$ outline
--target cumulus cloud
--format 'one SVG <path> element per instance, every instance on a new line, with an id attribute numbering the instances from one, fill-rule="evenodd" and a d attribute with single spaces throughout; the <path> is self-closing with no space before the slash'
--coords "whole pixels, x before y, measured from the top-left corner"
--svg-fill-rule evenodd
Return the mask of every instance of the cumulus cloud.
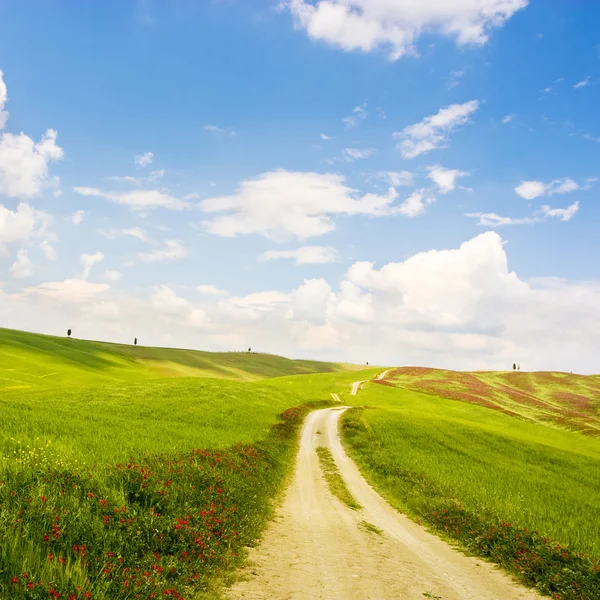
<path id="1" fill-rule="evenodd" d="M 52 186 L 57 187 L 58 179 L 50 176 L 48 167 L 49 163 L 61 160 L 64 155 L 63 150 L 56 144 L 57 132 L 49 128 L 37 144 L 33 139 L 23 133 L 17 134 L 4 133 L 0 134 L 0 194 L 22 199 L 27 199 L 38 194 L 46 187 Z"/>
<path id="2" fill-rule="evenodd" d="M 190 205 L 183 200 L 176 198 L 161 190 L 137 190 L 124 193 L 106 192 L 96 188 L 81 186 L 77 186 L 72 189 L 77 193 L 83 196 L 102 198 L 128 207 L 136 211 L 140 211 L 160 207 L 169 209 L 180 210 L 188 207 Z"/>
<path id="3" fill-rule="evenodd" d="M 396 60 L 405 55 L 417 53 L 415 46 L 420 36 L 426 33 L 434 33 L 455 39 L 458 45 L 480 45 L 485 43 L 491 30 L 501 26 L 517 11 L 527 6 L 529 0 L 445 0 L 441 2 L 414 0 L 319 0 L 314 3 L 304 0 L 286 0 L 282 3 L 292 12 L 296 28 L 305 29 L 311 39 L 321 40 L 344 50 L 368 52 L 379 49 L 386 50 L 391 60 Z"/>
<path id="4" fill-rule="evenodd" d="M 83 267 L 82 279 L 86 280 L 89 276 L 93 267 L 104 260 L 104 254 L 101 252 L 97 252 L 93 254 L 83 253 L 80 257 L 80 262 Z"/>
<path id="5" fill-rule="evenodd" d="M 437 165 L 428 167 L 429 172 L 428 177 L 438 186 L 440 194 L 445 194 L 455 189 L 456 185 L 456 181 L 458 178 L 467 176 L 470 173 L 455 169 L 448 169 L 441 166 Z"/>
<path id="6" fill-rule="evenodd" d="M 354 263 L 336 285 L 323 279 L 308 279 L 290 291 L 266 290 L 233 297 L 202 296 L 193 300 L 180 297 L 171 286 L 158 286 L 142 297 L 125 296 L 110 289 L 109 284 L 93 284 L 83 279 L 44 283 L 17 293 L 2 293 L 3 323 L 10 327 L 28 327 L 55 334 L 71 326 L 77 336 L 128 342 L 143 331 L 146 344 L 233 350 L 249 347 L 294 356 L 386 364 L 414 364 L 463 369 L 503 369 L 518 360 L 526 370 L 545 369 L 586 372 L 597 371 L 596 357 L 600 351 L 600 325 L 597 308 L 600 304 L 600 281 L 577 282 L 560 279 L 521 279 L 509 266 L 506 243 L 497 233 L 488 231 L 453 248 L 421 252 L 404 260 L 381 265 L 361 261 Z"/>
<path id="7" fill-rule="evenodd" d="M 154 154 L 151 152 L 146 152 L 146 153 L 134 156 L 134 162 L 136 166 L 143 168 L 148 166 L 153 163 Z"/>
<path id="8" fill-rule="evenodd" d="M 320 136 L 322 140 L 326 140 L 326 141 L 331 139 L 330 136 L 325 134 L 321 133 Z"/>
<path id="9" fill-rule="evenodd" d="M 303 239 L 322 235 L 336 229 L 332 219 L 335 215 L 358 215 L 381 216 L 394 214 L 392 204 L 397 197 L 395 189 L 391 188 L 386 195 L 367 194 L 360 196 L 345 184 L 344 176 L 334 174 L 320 174 L 312 172 L 290 172 L 283 169 L 265 173 L 256 178 L 243 181 L 233 195 L 210 198 L 200 202 L 200 209 L 206 213 L 227 213 L 205 221 L 205 226 L 210 233 L 225 237 L 232 237 L 243 234 L 257 234 L 278 241 L 294 238 Z"/>
<path id="10" fill-rule="evenodd" d="M 423 189 L 414 191 L 402 204 L 394 208 L 394 213 L 403 215 L 412 218 L 416 217 L 424 213 L 427 205 L 435 202 L 435 198 L 426 190 Z"/>
<path id="11" fill-rule="evenodd" d="M 169 287 L 165 285 L 158 285 L 154 287 L 154 292 L 151 299 L 153 308 L 163 313 L 175 315 L 190 312 L 191 308 L 191 304 L 185 299 L 178 297 L 174 291 Z"/>
<path id="12" fill-rule="evenodd" d="M 182 259 L 187 256 L 187 252 L 181 241 L 177 240 L 165 240 L 162 247 L 146 253 L 138 253 L 138 258 L 145 262 L 160 262 L 168 260 Z"/>
<path id="13" fill-rule="evenodd" d="M 23 248 L 18 253 L 17 257 L 15 261 L 12 265 L 9 270 L 11 277 L 18 279 L 27 278 L 33 274 L 33 265 L 26 252 Z"/>
<path id="14" fill-rule="evenodd" d="M 291 250 L 270 250 L 265 252 L 259 256 L 258 260 L 262 262 L 278 259 L 293 259 L 296 265 L 319 264 L 325 264 L 337 261 L 337 252 L 332 247 L 316 246 L 306 246 Z"/>
<path id="15" fill-rule="evenodd" d="M 3 75 L 3 71 L 0 69 L 0 130 L 4 128 L 8 119 L 9 114 L 4 109 L 8 97 L 7 92 L 7 87 L 4 81 Z"/>
<path id="16" fill-rule="evenodd" d="M 462 104 L 454 104 L 441 109 L 434 115 L 427 117 L 420 122 L 409 126 L 401 131 L 393 134 L 395 138 L 399 140 L 398 147 L 403 158 L 411 159 L 436 149 L 448 147 L 448 137 L 450 133 L 459 127 L 468 123 L 471 115 L 479 109 L 479 103 L 476 99 Z"/>
<path id="17" fill-rule="evenodd" d="M 582 189 L 576 182 L 569 178 L 563 178 L 546 183 L 534 180 L 528 181 L 522 181 L 515 189 L 516 194 L 527 200 L 532 200 L 539 197 L 572 192 Z"/>
<path id="18" fill-rule="evenodd" d="M 51 222 L 51 217 L 47 213 L 33 209 L 28 203 L 21 202 L 14 211 L 10 210 L 0 203 L 0 256 L 7 253 L 7 246 L 11 244 L 24 241 L 32 237 L 41 237 L 48 236 L 48 228 Z"/>

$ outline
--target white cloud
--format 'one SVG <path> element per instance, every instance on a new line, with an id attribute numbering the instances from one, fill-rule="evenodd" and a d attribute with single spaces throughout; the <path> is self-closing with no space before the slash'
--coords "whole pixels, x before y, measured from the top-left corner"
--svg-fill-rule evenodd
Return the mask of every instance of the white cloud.
<path id="1" fill-rule="evenodd" d="M 71 220 L 72 224 L 77 225 L 82 224 L 80 223 L 84 220 L 85 212 L 84 210 L 79 210 L 72 214 Z"/>
<path id="2" fill-rule="evenodd" d="M 145 262 L 153 262 L 169 260 L 181 259 L 187 256 L 187 252 L 184 247 L 181 241 L 175 240 L 165 240 L 162 248 L 159 248 L 147 253 L 138 253 L 138 258 Z"/>
<path id="3" fill-rule="evenodd" d="M 588 86 L 590 82 L 590 78 L 589 76 L 584 79 L 585 80 L 580 81 L 573 86 L 574 89 L 579 89 Z"/>
<path id="4" fill-rule="evenodd" d="M 122 176 L 112 176 L 108 177 L 109 180 L 130 183 L 136 186 L 140 186 L 146 182 L 150 182 L 151 183 L 164 176 L 166 171 L 163 169 L 158 170 L 154 170 L 146 177 Z"/>
<path id="5" fill-rule="evenodd" d="M 516 194 L 527 200 L 532 200 L 539 197 L 567 193 L 582 189 L 576 182 L 569 178 L 564 178 L 555 180 L 547 184 L 540 181 L 522 181 L 515 189 Z"/>
<path id="6" fill-rule="evenodd" d="M 132 343 L 133 338 L 143 335 L 145 344 L 223 350 L 241 350 L 247 347 L 292 356 L 376 364 L 411 364 L 460 369 L 502 369 L 519 361 L 524 370 L 550 370 L 596 372 L 600 341 L 600 325 L 597 308 L 600 304 L 600 281 L 580 282 L 546 278 L 523 280 L 510 269 L 506 251 L 516 252 L 495 233 L 487 232 L 463 243 L 459 247 L 418 253 L 408 259 L 377 266 L 368 262 L 355 262 L 336 286 L 323 279 L 310 279 L 290 291 L 269 290 L 234 298 L 202 297 L 196 302 L 178 296 L 170 286 L 160 286 L 136 298 L 111 290 L 109 284 L 93 284 L 81 279 L 45 283 L 16 293 L 2 293 L 3 324 L 8 327 L 32 329 L 60 335 L 70 326 L 77 337 Z"/>
<path id="7" fill-rule="evenodd" d="M 337 215 L 360 215 L 381 216 L 393 214 L 392 202 L 398 197 L 396 191 L 391 187 L 386 195 L 367 194 L 357 197 L 356 191 L 348 187 L 343 176 L 335 174 L 320 174 L 312 172 L 289 172 L 282 169 L 265 173 L 256 178 L 243 181 L 233 195 L 210 198 L 199 203 L 201 210 L 206 213 L 226 213 L 204 223 L 210 233 L 224 237 L 233 237 L 243 234 L 257 234 L 278 241 L 294 238 L 303 239 L 322 235 L 336 229 L 331 217 Z"/>
<path id="8" fill-rule="evenodd" d="M 507 114 L 502 120 L 502 122 L 503 124 L 507 124 L 514 120 L 514 119 L 516 115 L 512 114 Z"/>
<path id="9" fill-rule="evenodd" d="M 21 202 L 14 211 L 10 210 L 0 203 L 0 256 L 6 254 L 8 245 L 19 242 L 23 242 L 31 237 L 45 237 L 49 236 L 47 231 L 52 219 L 46 212 L 36 210 L 26 203 Z"/>
<path id="10" fill-rule="evenodd" d="M 113 240 L 119 237 L 132 237 L 144 242 L 149 242 L 151 241 L 144 230 L 139 227 L 130 227 L 132 228 L 112 229 L 105 231 L 100 232 L 107 238 Z"/>
<path id="11" fill-rule="evenodd" d="M 216 135 L 220 137 L 236 137 L 237 133 L 230 129 L 221 128 L 214 125 L 205 125 L 204 128 L 207 131 Z"/>
<path id="12" fill-rule="evenodd" d="M 466 72 L 466 68 L 461 70 L 455 70 L 451 72 L 448 78 L 447 88 L 453 89 L 459 86 L 462 78 Z"/>
<path id="13" fill-rule="evenodd" d="M 490 213 L 469 213 L 465 214 L 466 217 L 479 219 L 478 225 L 490 227 L 497 227 L 511 225 L 517 225 L 532 224 L 540 221 L 540 219 L 533 217 L 513 218 L 499 215 L 492 212 Z"/>
<path id="14" fill-rule="evenodd" d="M 411 0 L 319 0 L 314 3 L 303 0 L 285 0 L 283 4 L 288 7 L 294 18 L 295 26 L 306 31 L 311 39 L 321 40 L 347 51 L 370 52 L 379 49 L 386 49 L 391 60 L 395 60 L 407 54 L 416 54 L 415 44 L 422 34 L 433 33 L 454 38 L 459 45 L 473 44 L 480 45 L 486 43 L 490 30 L 502 26 L 517 11 L 527 6 L 529 0 L 455 0 L 433 1 Z"/>
<path id="15" fill-rule="evenodd" d="M 408 171 L 388 171 L 386 172 L 381 172 L 377 175 L 379 179 L 387 180 L 392 187 L 399 187 L 403 186 L 410 187 L 414 185 L 414 178 L 412 173 Z"/>
<path id="16" fill-rule="evenodd" d="M 200 285 L 196 288 L 199 293 L 203 295 L 214 296 L 227 296 L 228 292 L 224 290 L 220 289 L 213 285 Z"/>
<path id="17" fill-rule="evenodd" d="M 16 135 L 8 133 L 0 133 L 0 193 L 12 197 L 24 199 L 37 195 L 46 187 L 57 187 L 59 179 L 49 176 L 48 164 L 62 159 L 64 154 L 62 149 L 56 144 L 57 132 L 49 128 L 38 143 L 23 133 Z"/>
<path id="18" fill-rule="evenodd" d="M 30 277 L 33 273 L 33 265 L 26 252 L 23 248 L 18 253 L 15 261 L 12 265 L 9 270 L 10 274 L 13 278 L 20 279 Z"/>
<path id="19" fill-rule="evenodd" d="M 151 300 L 153 308 L 154 308 L 160 312 L 174 315 L 188 313 L 191 309 L 191 303 L 185 299 L 178 297 L 172 289 L 165 285 L 158 285 L 154 287 L 154 292 Z"/>
<path id="20" fill-rule="evenodd" d="M 376 109 L 378 115 L 381 119 L 386 120 L 387 118 L 387 113 L 382 108 L 378 107 Z"/>
<path id="21" fill-rule="evenodd" d="M 449 134 L 457 128 L 468 123 L 470 115 L 479 109 L 479 103 L 476 99 L 462 104 L 454 104 L 441 109 L 434 115 L 427 117 L 422 121 L 393 134 L 395 138 L 399 140 L 399 148 L 404 159 L 411 159 L 433 150 L 446 147 Z"/>
<path id="22" fill-rule="evenodd" d="M 136 155 L 134 158 L 134 162 L 136 166 L 144 168 L 152 164 L 154 156 L 153 152 L 147 152 L 140 155 Z"/>
<path id="23" fill-rule="evenodd" d="M 334 248 L 321 246 L 306 246 L 291 250 L 270 250 L 265 252 L 257 259 L 262 262 L 277 259 L 294 259 L 295 265 L 320 264 L 325 264 L 337 261 L 337 253 Z"/>
<path id="24" fill-rule="evenodd" d="M 331 139 L 330 136 L 329 136 L 325 134 L 321 133 L 320 135 L 321 139 L 325 140 L 329 140 Z"/>
<path id="25" fill-rule="evenodd" d="M 281 305 L 289 302 L 291 296 L 274 290 L 253 293 L 243 297 L 231 297 L 228 301 L 231 305 L 249 309 L 260 312 L 271 312 L 279 309 Z"/>
<path id="26" fill-rule="evenodd" d="M 467 172 L 455 169 L 448 169 L 441 166 L 437 165 L 428 167 L 429 172 L 428 177 L 439 187 L 439 191 L 441 194 L 445 194 L 455 189 L 456 185 L 456 179 L 469 175 L 469 173 Z"/>
<path id="27" fill-rule="evenodd" d="M 104 260 L 104 254 L 101 252 L 97 252 L 93 254 L 89 254 L 85 253 L 80 256 L 80 262 L 84 268 L 83 267 L 82 279 L 85 280 L 88 278 L 94 265 L 98 264 Z"/>
<path id="28" fill-rule="evenodd" d="M 106 270 L 102 275 L 102 279 L 103 279 L 107 281 L 114 282 L 118 281 L 122 278 L 122 274 L 120 271 L 116 270 Z"/>
<path id="29" fill-rule="evenodd" d="M 160 190 L 137 190 L 125 193 L 121 193 L 105 192 L 97 188 L 81 186 L 77 186 L 72 189 L 79 195 L 103 198 L 122 205 L 130 207 L 132 210 L 141 211 L 153 208 L 160 207 L 170 209 L 179 210 L 189 207 L 188 203 L 180 199 L 174 197 Z"/>
<path id="30" fill-rule="evenodd" d="M 362 149 L 354 148 L 345 148 L 342 152 L 344 159 L 348 162 L 352 162 L 356 160 L 366 159 L 372 156 L 376 151 L 375 149 L 371 148 Z"/>
<path id="31" fill-rule="evenodd" d="M 366 110 L 367 105 L 368 104 L 364 103 L 353 108 L 352 115 L 342 118 L 342 121 L 345 125 L 345 129 L 351 129 L 357 127 L 361 121 L 365 120 L 368 114 Z"/>
<path id="32" fill-rule="evenodd" d="M 531 216 L 518 218 L 502 216 L 495 213 L 469 213 L 465 214 L 466 217 L 479 219 L 479 225 L 496 228 L 497 227 L 513 225 L 526 225 L 545 222 L 550 218 L 557 218 L 564 222 L 569 221 L 579 211 L 579 202 L 575 202 L 565 209 L 557 208 L 553 208 L 548 205 L 543 206 Z"/>
<path id="33" fill-rule="evenodd" d="M 557 208 L 552 208 L 546 204 L 542 208 L 543 214 L 547 217 L 555 217 L 565 222 L 570 220 L 579 210 L 579 202 L 575 202 L 569 206 L 565 209 Z"/>
<path id="34" fill-rule="evenodd" d="M 4 81 L 3 76 L 3 72 L 4 71 L 0 70 L 0 130 L 4 128 L 8 119 L 9 115 L 7 111 L 3 110 L 5 106 L 8 97 L 7 94 L 7 87 Z"/>
<path id="35" fill-rule="evenodd" d="M 432 203 L 436 200 L 431 196 L 427 190 L 420 189 L 414 192 L 401 204 L 394 208 L 394 212 L 411 218 L 416 217 L 424 213 L 427 205 Z"/>
<path id="36" fill-rule="evenodd" d="M 77 304 L 89 301 L 109 290 L 110 286 L 106 284 L 94 284 L 82 279 L 72 279 L 59 282 L 46 282 L 34 287 L 25 288 L 24 293 L 31 296 L 43 296 L 71 304 Z"/>
<path id="37" fill-rule="evenodd" d="M 40 247 L 47 259 L 52 260 L 56 260 L 57 257 L 56 252 L 53 246 L 51 246 L 48 240 L 43 240 L 40 245 Z"/>

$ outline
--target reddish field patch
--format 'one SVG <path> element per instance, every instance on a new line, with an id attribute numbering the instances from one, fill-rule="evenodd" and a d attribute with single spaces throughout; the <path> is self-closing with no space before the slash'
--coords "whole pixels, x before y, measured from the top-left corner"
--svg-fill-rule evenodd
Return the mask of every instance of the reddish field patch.
<path id="1" fill-rule="evenodd" d="M 396 369 L 390 372 L 389 379 L 402 387 L 438 396 L 479 405 L 511 415 L 527 419 L 513 408 L 515 404 L 527 408 L 532 417 L 590 434 L 600 434 L 600 379 L 575 374 L 547 372 L 494 374 L 489 372 L 479 372 L 475 373 L 446 371 L 420 367 L 405 367 Z M 546 401 L 549 392 L 558 405 Z"/>

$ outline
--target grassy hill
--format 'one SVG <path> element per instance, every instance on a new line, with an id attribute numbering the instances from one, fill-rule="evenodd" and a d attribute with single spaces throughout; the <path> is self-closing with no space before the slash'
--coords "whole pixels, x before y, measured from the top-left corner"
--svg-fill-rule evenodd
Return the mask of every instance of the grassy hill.
<path id="1" fill-rule="evenodd" d="M 162 597 L 209 599 L 220 597 L 213 588 L 242 560 L 245 546 L 255 543 L 270 513 L 272 501 L 293 461 L 295 432 L 308 408 L 331 402 L 330 392 L 347 392 L 353 379 L 373 377 L 378 370 L 356 371 L 356 366 L 294 360 L 262 354 L 208 352 L 128 346 L 53 337 L 1 329 L 0 340 L 0 598 L 35 600 L 51 597 L 108 600 Z"/>
<path id="2" fill-rule="evenodd" d="M 341 420 L 347 448 L 371 483 L 400 510 L 477 555 L 493 560 L 528 584 L 533 585 L 551 597 L 566 600 L 600 598 L 600 448 L 598 400 L 598 378 L 559 373 L 464 373 L 411 367 L 392 370 L 385 381 L 367 383 L 360 395 L 344 400 L 367 407 L 349 412 Z"/>
<path id="3" fill-rule="evenodd" d="M 462 372 L 416 367 L 406 367 L 393 370 L 387 379 L 388 383 L 407 389 L 479 405 L 533 422 L 572 429 L 591 435 L 600 435 L 600 376 L 588 376 L 557 372 Z"/>
<path id="4" fill-rule="evenodd" d="M 302 360 L 291 360 L 280 356 L 240 352 L 222 353 L 188 350 L 124 345 L 56 337 L 0 328 L 0 391 L 19 390 L 35 390 L 77 385 L 93 385 L 161 378 L 188 377 L 219 378 L 246 381 L 289 375 L 348 371 L 359 367 L 352 365 Z"/>

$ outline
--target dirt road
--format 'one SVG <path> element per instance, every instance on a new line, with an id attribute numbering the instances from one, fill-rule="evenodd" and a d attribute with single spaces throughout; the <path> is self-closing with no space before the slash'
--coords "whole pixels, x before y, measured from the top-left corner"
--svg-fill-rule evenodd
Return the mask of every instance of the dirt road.
<path id="1" fill-rule="evenodd" d="M 343 450 L 338 434 L 338 421 L 346 407 L 337 407 L 311 412 L 303 426 L 295 473 L 277 517 L 269 526 L 260 545 L 250 551 L 249 565 L 242 573 L 242 579 L 228 591 L 228 597 L 234 600 L 298 600 L 303 599 L 352 600 L 421 600 L 425 597 L 443 600 L 511 600 L 540 598 L 535 593 L 514 584 L 510 578 L 488 563 L 464 556 L 393 509 L 369 486 Z M 349 509 L 330 493 L 321 471 L 315 449 L 320 444 L 330 449 L 351 493 L 362 508 L 359 512 Z M 360 523 L 365 521 L 382 530 L 381 534 L 366 530 Z"/>

